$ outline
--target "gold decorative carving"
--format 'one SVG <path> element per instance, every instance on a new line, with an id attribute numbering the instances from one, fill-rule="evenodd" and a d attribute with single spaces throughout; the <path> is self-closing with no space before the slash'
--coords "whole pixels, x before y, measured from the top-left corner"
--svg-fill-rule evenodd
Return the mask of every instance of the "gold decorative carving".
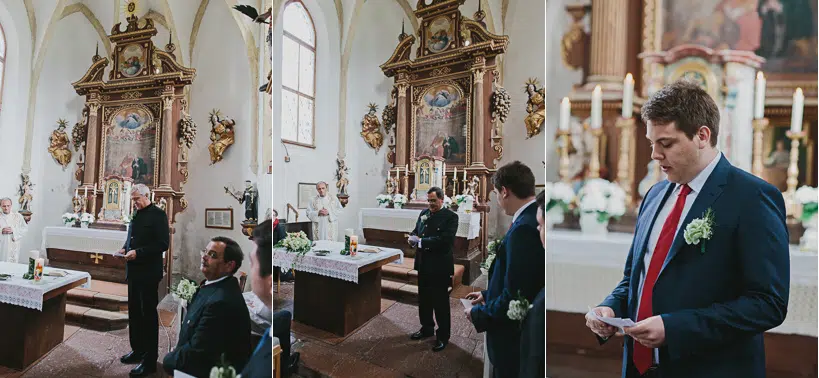
<path id="1" fill-rule="evenodd" d="M 635 118 L 625 118 L 619 117 L 616 122 L 616 126 L 620 131 L 620 140 L 617 177 L 619 184 L 626 194 L 626 207 L 631 208 L 633 196 L 631 188 L 634 181 L 634 159 L 635 155 L 633 138 L 635 127 Z"/>
<path id="2" fill-rule="evenodd" d="M 396 85 L 398 92 L 398 97 L 406 97 L 407 93 L 407 89 L 409 88 L 409 85 L 405 83 L 400 83 Z"/>
<path id="3" fill-rule="evenodd" d="M 585 31 L 582 21 L 585 16 L 592 7 L 589 5 L 573 5 L 566 8 L 571 15 L 574 21 L 569 30 L 563 36 L 561 42 L 561 54 L 563 62 L 566 66 L 572 69 L 581 69 L 585 61 L 585 48 L 588 41 L 588 35 Z"/>
<path id="4" fill-rule="evenodd" d="M 753 152 L 752 173 L 758 177 L 762 178 L 764 168 L 762 152 L 764 131 L 769 124 L 769 120 L 766 117 L 761 119 L 754 119 L 752 122 L 754 132 L 753 135 Z"/>
<path id="5" fill-rule="evenodd" d="M 121 99 L 125 100 L 130 99 L 137 99 L 142 97 L 142 93 L 138 91 L 134 91 L 130 92 L 125 92 L 121 97 Z"/>
<path id="6" fill-rule="evenodd" d="M 87 102 L 86 105 L 88 108 L 90 117 L 95 117 L 97 116 L 97 112 L 100 107 L 100 103 L 98 102 Z"/>
<path id="7" fill-rule="evenodd" d="M 485 71 L 484 69 L 474 69 L 472 70 L 473 82 L 476 84 L 482 83 Z"/>
<path id="8" fill-rule="evenodd" d="M 373 103 L 368 104 L 369 112 L 364 117 L 361 123 L 362 127 L 361 135 L 369 146 L 377 151 L 379 150 L 383 143 L 383 135 L 380 130 L 381 125 L 377 115 L 376 116 L 377 109 L 377 105 Z"/>
<path id="9" fill-rule="evenodd" d="M 57 129 L 52 132 L 49 139 L 50 143 L 48 149 L 48 151 L 51 155 L 64 169 L 71 162 L 72 154 L 69 145 L 69 138 L 66 132 L 64 131 L 68 122 L 61 118 L 58 122 Z"/>
<path id="10" fill-rule="evenodd" d="M 185 197 L 183 196 L 184 197 L 180 198 L 180 207 L 183 211 L 184 210 L 188 208 L 188 203 Z"/>
<path id="11" fill-rule="evenodd" d="M 529 97 L 527 101 L 526 110 L 528 114 L 524 120 L 527 131 L 527 139 L 539 134 L 545 121 L 545 89 L 542 87 L 538 89 L 537 87 L 539 84 L 536 78 L 530 78 L 526 83 L 525 88 L 526 92 Z"/>
<path id="12" fill-rule="evenodd" d="M 212 128 L 211 127 L 210 138 L 211 142 L 208 148 L 210 153 L 211 165 L 222 160 L 225 150 L 230 146 L 234 144 L 235 139 L 235 134 L 234 130 L 235 126 L 235 120 L 228 118 L 222 118 L 220 111 L 217 109 L 213 109 L 209 115 Z"/>
<path id="13" fill-rule="evenodd" d="M 429 76 L 436 77 L 444 75 L 445 75 L 451 72 L 452 70 L 448 67 L 444 67 L 440 68 L 437 68 L 432 70 Z"/>
<path id="14" fill-rule="evenodd" d="M 163 96 L 162 98 L 163 106 L 163 110 L 171 110 L 172 108 L 174 99 L 173 96 Z"/>

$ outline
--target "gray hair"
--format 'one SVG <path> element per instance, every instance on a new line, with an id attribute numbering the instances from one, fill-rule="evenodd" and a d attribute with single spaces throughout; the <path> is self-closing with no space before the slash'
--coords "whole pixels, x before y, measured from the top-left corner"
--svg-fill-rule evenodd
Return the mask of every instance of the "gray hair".
<path id="1" fill-rule="evenodd" d="M 319 185 L 324 184 L 326 188 L 330 188 L 329 187 L 327 183 L 323 181 L 319 181 L 316 185 L 316 187 L 317 189 Z"/>
<path id="2" fill-rule="evenodd" d="M 13 201 L 8 197 L 2 197 L 4 198 L 0 198 L 0 206 L 4 201 L 8 201 L 10 205 L 13 205 Z"/>
<path id="3" fill-rule="evenodd" d="M 149 188 L 144 184 L 137 184 L 132 188 L 132 192 L 136 191 L 137 192 L 142 196 L 147 196 L 151 193 L 150 188 Z"/>

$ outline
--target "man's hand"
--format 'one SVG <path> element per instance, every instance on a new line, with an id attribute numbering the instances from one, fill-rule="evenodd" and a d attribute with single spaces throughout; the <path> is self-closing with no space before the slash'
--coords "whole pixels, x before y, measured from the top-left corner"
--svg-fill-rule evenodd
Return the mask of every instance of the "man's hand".
<path id="1" fill-rule="evenodd" d="M 125 255 L 125 259 L 129 261 L 131 261 L 135 259 L 136 257 L 136 252 L 135 250 L 131 250 L 126 254 Z"/>
<path id="2" fill-rule="evenodd" d="M 410 237 L 409 235 L 408 242 L 409 244 L 414 247 L 419 243 L 421 239 L 417 236 L 415 235 L 411 235 Z"/>
<path id="3" fill-rule="evenodd" d="M 586 313 L 586 326 L 591 329 L 594 333 L 603 338 L 608 338 L 612 336 L 617 332 L 617 328 L 611 326 L 596 319 L 591 313 Z M 603 306 L 592 309 L 592 311 L 600 317 L 614 317 L 615 315 L 614 311 L 610 307 Z"/>
<path id="4" fill-rule="evenodd" d="M 624 329 L 625 333 L 633 338 L 641 344 L 649 348 L 657 348 L 664 344 L 665 340 L 665 333 L 664 324 L 661 316 L 657 315 L 645 319 L 636 323 L 636 325 L 632 327 L 625 327 Z"/>
<path id="5" fill-rule="evenodd" d="M 10 227 L 5 227 L 3 228 L 2 229 L 2 234 L 12 234 L 13 232 L 12 228 Z"/>
<path id="6" fill-rule="evenodd" d="M 319 216 L 327 216 L 329 213 L 329 211 L 325 209 L 321 209 L 319 212 Z"/>
<path id="7" fill-rule="evenodd" d="M 481 292 L 477 291 L 478 292 L 472 292 L 466 295 L 465 298 L 471 300 L 471 304 L 474 306 L 475 305 L 482 304 L 484 303 L 484 299 Z"/>

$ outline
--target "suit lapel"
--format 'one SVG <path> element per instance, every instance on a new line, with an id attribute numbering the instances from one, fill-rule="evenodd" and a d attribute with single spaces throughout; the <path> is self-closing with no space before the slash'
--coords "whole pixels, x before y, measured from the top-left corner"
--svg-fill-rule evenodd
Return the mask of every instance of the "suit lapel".
<path id="1" fill-rule="evenodd" d="M 723 155 L 706 181 L 687 214 L 673 241 L 660 273 L 661 275 L 668 263 L 672 260 L 684 243 L 684 232 L 687 225 L 693 220 L 697 218 L 701 218 L 709 207 L 716 201 L 723 192 L 723 188 L 727 182 L 727 177 L 730 172 L 731 165 Z"/>

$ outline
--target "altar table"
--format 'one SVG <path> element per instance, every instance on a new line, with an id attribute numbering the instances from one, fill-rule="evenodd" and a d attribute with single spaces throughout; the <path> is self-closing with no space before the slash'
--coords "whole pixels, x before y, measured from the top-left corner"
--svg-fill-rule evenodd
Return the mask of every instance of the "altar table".
<path id="1" fill-rule="evenodd" d="M 342 336 L 346 336 L 372 318 L 379 314 L 381 306 L 381 267 L 392 262 L 403 263 L 403 254 L 400 250 L 381 247 L 379 253 L 367 253 L 359 252 L 356 257 L 344 256 L 339 253 L 344 247 L 344 242 L 317 241 L 311 251 L 302 256 L 277 248 L 273 248 L 273 265 L 287 269 L 292 268 L 297 271 L 294 287 L 294 311 L 293 316 L 295 321 Z M 316 256 L 314 250 L 330 250 L 328 256 Z M 378 247 L 359 245 L 359 250 Z"/>
<path id="2" fill-rule="evenodd" d="M 66 291 L 78 287 L 90 288 L 90 276 L 87 272 L 59 269 L 69 273 L 64 277 L 43 276 L 40 282 L 36 283 L 32 280 L 25 280 L 21 277 L 28 271 L 28 264 L 0 262 L 0 273 L 11 274 L 12 278 L 0 282 L 0 366 L 23 370 L 63 341 L 65 321 Z M 50 267 L 44 267 L 44 274 L 56 269 Z"/>

